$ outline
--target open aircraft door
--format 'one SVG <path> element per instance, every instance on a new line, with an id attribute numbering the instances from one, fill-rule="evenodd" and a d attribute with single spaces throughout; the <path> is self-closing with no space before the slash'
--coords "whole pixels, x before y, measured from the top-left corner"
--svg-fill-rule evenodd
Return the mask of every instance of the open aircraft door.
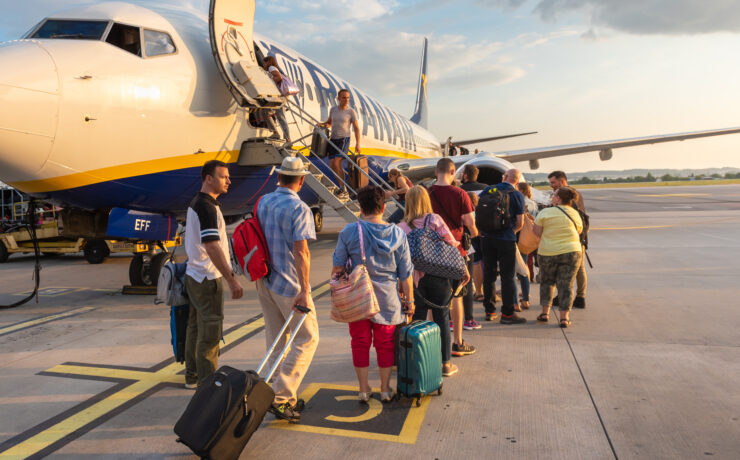
<path id="1" fill-rule="evenodd" d="M 243 107 L 280 107 L 283 101 L 279 90 L 269 74 L 258 64 L 254 48 L 253 31 L 255 8 L 255 0 L 210 0 L 209 27 L 211 48 L 221 75 L 238 104 Z"/>

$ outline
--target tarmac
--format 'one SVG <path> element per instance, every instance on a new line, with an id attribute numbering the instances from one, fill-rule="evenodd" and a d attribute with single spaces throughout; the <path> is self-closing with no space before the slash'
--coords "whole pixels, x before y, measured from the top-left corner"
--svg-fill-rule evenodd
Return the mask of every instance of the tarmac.
<path id="1" fill-rule="evenodd" d="M 679 459 L 697 458 L 740 459 L 740 313 L 738 303 L 740 185 L 583 190 L 585 202 L 591 217 L 589 286 L 586 309 L 572 312 L 573 327 L 561 330 L 555 321 L 536 323 L 539 284 L 532 285 L 532 308 L 522 314 L 529 320 L 524 326 L 485 322 L 481 303 L 475 306 L 482 330 L 464 332 L 464 339 L 479 349 L 475 355 L 453 359 L 461 373 L 444 380 L 443 394 L 425 397 L 420 408 L 405 402 L 360 406 L 355 400 L 357 390 L 346 325 L 331 321 L 326 287 L 336 235 L 344 224 L 337 216 L 326 215 L 324 232 L 310 246 L 321 337 L 319 347 L 301 390 L 307 405 L 300 426 L 274 421 L 269 413 L 241 458 L 281 459 L 374 458 Z M 99 265 L 88 265 L 81 254 L 43 259 L 40 301 L 0 313 L 0 458 L 117 459 L 195 458 L 184 445 L 177 443 L 172 428 L 193 393 L 183 388 L 182 365 L 172 362 L 168 307 L 153 304 L 151 296 L 122 296 L 130 257 L 118 255 Z M 265 350 L 260 306 L 252 284 L 244 279 L 245 299 L 226 302 L 225 338 L 220 364 L 246 369 L 255 368 Z M 14 301 L 31 288 L 32 257 L 14 254 L 0 269 L 0 304 Z M 377 372 L 371 368 L 371 376 L 377 386 Z"/>

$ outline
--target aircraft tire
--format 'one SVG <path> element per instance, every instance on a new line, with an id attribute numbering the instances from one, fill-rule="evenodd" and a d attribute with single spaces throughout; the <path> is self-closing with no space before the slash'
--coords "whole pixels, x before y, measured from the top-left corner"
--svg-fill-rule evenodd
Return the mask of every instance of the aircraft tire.
<path id="1" fill-rule="evenodd" d="M 317 233 L 321 232 L 321 231 L 323 227 L 323 214 L 321 210 L 319 209 L 313 209 L 313 215 L 315 227 L 315 232 Z"/>
<path id="2" fill-rule="evenodd" d="M 3 263 L 7 261 L 9 256 L 8 250 L 2 241 L 0 241 L 0 263 Z"/>
<path id="3" fill-rule="evenodd" d="M 155 285 L 157 284 L 160 272 L 167 260 L 170 256 L 170 253 L 160 252 L 152 257 L 151 261 L 149 265 L 149 278 L 151 281 L 151 285 Z"/>
<path id="4" fill-rule="evenodd" d="M 130 263 L 129 268 L 129 278 L 131 285 L 136 286 L 141 286 L 145 285 L 143 277 L 144 261 L 143 254 L 139 253 L 135 253 Z"/>
<path id="5" fill-rule="evenodd" d="M 153 256 L 147 261 L 143 253 L 135 254 L 130 263 L 129 270 L 129 278 L 131 285 L 138 286 L 152 286 L 156 285 L 161 269 L 170 254 L 162 252 Z"/>
<path id="6" fill-rule="evenodd" d="M 88 263 L 93 264 L 100 264 L 111 254 L 104 240 L 100 239 L 91 239 L 86 242 L 83 250 L 84 256 Z"/>

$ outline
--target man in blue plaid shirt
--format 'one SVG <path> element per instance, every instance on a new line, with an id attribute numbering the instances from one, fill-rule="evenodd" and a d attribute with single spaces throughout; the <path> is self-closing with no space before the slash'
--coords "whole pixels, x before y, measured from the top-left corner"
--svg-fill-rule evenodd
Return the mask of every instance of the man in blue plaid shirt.
<path id="1" fill-rule="evenodd" d="M 272 385 L 275 395 L 275 400 L 270 410 L 276 417 L 295 423 L 300 422 L 300 413 L 305 403 L 297 398 L 297 391 L 310 365 L 319 340 L 318 325 L 309 282 L 310 260 L 308 240 L 316 239 L 314 222 L 311 210 L 298 196 L 307 173 L 300 158 L 290 157 L 284 159 L 278 173 L 278 187 L 276 191 L 261 197 L 257 208 L 257 216 L 265 236 L 269 252 L 271 272 L 268 279 L 264 278 L 257 281 L 257 288 L 265 322 L 266 341 L 269 348 L 296 304 L 311 309 L 301 329 L 295 330 L 298 319 L 293 319 L 276 350 L 281 350 L 288 334 L 296 334 L 290 350 L 276 372 Z M 269 369 L 276 356 L 272 355 L 268 364 Z"/>

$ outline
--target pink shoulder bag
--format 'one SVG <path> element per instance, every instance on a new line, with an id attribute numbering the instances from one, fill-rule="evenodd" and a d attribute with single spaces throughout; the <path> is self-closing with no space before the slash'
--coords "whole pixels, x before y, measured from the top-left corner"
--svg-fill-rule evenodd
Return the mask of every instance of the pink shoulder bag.
<path id="1" fill-rule="evenodd" d="M 351 258 L 348 258 L 348 267 L 339 277 L 330 279 L 331 298 L 332 302 L 331 317 L 334 321 L 347 323 L 371 318 L 378 314 L 380 309 L 366 265 L 366 259 L 364 247 L 362 224 L 357 222 L 362 261 L 361 265 L 351 268 Z"/>

